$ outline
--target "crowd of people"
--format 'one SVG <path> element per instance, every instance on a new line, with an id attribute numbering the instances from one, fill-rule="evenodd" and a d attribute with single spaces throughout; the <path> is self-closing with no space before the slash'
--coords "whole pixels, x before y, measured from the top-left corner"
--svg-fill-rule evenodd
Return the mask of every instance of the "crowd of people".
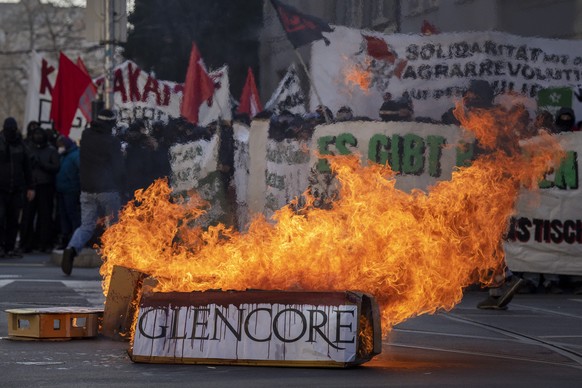
<path id="1" fill-rule="evenodd" d="M 138 119 L 123 131 L 114 131 L 117 121 L 114 112 L 103 110 L 83 133 L 79 146 L 67 136 L 60 135 L 51 129 L 44 129 L 36 122 L 30 122 L 26 128 L 26 138 L 21 132 L 15 119 L 11 117 L 5 118 L 0 136 L 0 257 L 19 257 L 33 251 L 49 253 L 55 248 L 80 250 L 98 233 L 97 222 L 104 208 L 109 215 L 115 215 L 123 202 L 131 199 L 135 190 L 148 187 L 155 179 L 170 175 L 170 164 L 168 153 L 171 142 L 186 140 L 185 128 L 175 124 L 173 132 L 160 122 L 147 123 Z"/>
<path id="2" fill-rule="evenodd" d="M 44 129 L 36 122 L 28 123 L 24 139 L 15 119 L 11 117 L 5 118 L 0 136 L 0 257 L 21 257 L 25 253 L 35 251 L 49 253 L 55 248 L 63 249 L 62 269 L 67 275 L 71 274 L 74 259 L 83 248 L 92 242 L 96 242 L 102 225 L 114 222 L 121 205 L 132 199 L 135 191 L 149 186 L 155 179 L 170 176 L 171 170 L 169 152 L 171 145 L 210 138 L 218 127 L 216 123 L 203 127 L 192 125 L 182 118 L 172 119 L 166 124 L 156 121 L 135 120 L 128 126 L 120 126 L 113 110 L 101 110 L 88 128 L 83 131 L 79 146 L 67 136 L 60 135 L 51 129 Z M 284 111 L 276 115 L 264 111 L 257 117 L 270 120 L 269 137 L 277 141 L 290 138 L 309 140 L 316 125 L 345 121 L 371 121 L 371 118 L 355 116 L 349 106 L 342 106 L 335 114 L 327 107 L 319 106 L 315 112 L 299 115 Z M 505 276 L 506 281 L 501 287 L 493 288 L 489 299 L 478 307 L 485 308 L 504 308 L 515 292 L 535 292 L 562 293 L 562 277 L 551 274 L 522 274 L 518 277 L 508 272 Z M 383 121 L 416 121 L 459 125 L 451 107 L 438 121 L 415 117 L 412 99 L 406 94 L 396 99 L 386 92 L 378 114 Z M 563 107 L 554 115 L 547 111 L 540 111 L 534 119 L 524 116 L 524 126 L 533 134 L 542 129 L 552 133 L 581 130 L 582 124 L 577 123 L 572 108 Z M 493 106 L 494 93 L 487 81 L 472 81 L 464 97 L 466 108 L 488 108 Z M 233 154 L 232 127 L 220 127 L 230 141 L 224 141 L 219 156 L 219 165 L 226 181 L 232 177 Z M 250 124 L 249 117 L 236 116 L 235 120 Z M 582 293 L 582 286 L 575 292 Z"/>

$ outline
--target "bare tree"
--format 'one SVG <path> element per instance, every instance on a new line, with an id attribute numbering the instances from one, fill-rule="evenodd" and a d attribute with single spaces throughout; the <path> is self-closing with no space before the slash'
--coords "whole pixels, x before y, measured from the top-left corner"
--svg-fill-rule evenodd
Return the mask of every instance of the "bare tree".
<path id="1" fill-rule="evenodd" d="M 30 53 L 34 50 L 41 53 L 48 59 L 57 64 L 59 52 L 63 52 L 74 60 L 79 56 L 83 58 L 90 72 L 99 70 L 103 55 L 103 50 L 84 40 L 84 8 L 75 5 L 73 0 L 52 0 L 48 1 L 32 0 L 22 0 L 17 3 L 0 3 L 0 86 L 4 92 L 0 98 L 0 117 L 14 116 L 24 127 L 27 123 L 22 123 L 24 115 Z"/>

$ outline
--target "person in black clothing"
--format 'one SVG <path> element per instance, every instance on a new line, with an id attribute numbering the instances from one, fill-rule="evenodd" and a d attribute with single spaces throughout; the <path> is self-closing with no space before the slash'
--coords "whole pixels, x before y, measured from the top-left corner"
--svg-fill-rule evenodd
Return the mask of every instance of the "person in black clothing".
<path id="1" fill-rule="evenodd" d="M 53 213 L 55 197 L 55 178 L 60 166 L 59 156 L 57 150 L 48 141 L 47 131 L 37 126 L 28 133 L 29 141 L 29 150 L 32 168 L 32 175 L 35 192 L 35 200 L 26 202 L 23 212 L 20 236 L 20 247 L 23 252 L 30 252 L 35 248 L 42 252 L 51 252 L 53 247 L 54 233 L 54 224 Z"/>
<path id="2" fill-rule="evenodd" d="M 125 176 L 124 164 L 120 141 L 113 134 L 113 128 L 116 123 L 116 114 L 110 110 L 102 109 L 89 128 L 84 130 L 80 142 L 80 169 L 81 191 L 81 226 L 77 228 L 63 253 L 61 268 L 66 275 L 70 275 L 73 267 L 73 260 L 84 247 L 93 235 L 100 215 L 105 214 L 108 225 L 116 221 L 121 205 L 120 193 L 123 189 Z"/>
<path id="3" fill-rule="evenodd" d="M 169 133 L 167 133 L 168 129 L 161 121 L 156 121 L 152 123 L 152 130 L 151 134 L 156 142 L 156 148 L 154 154 L 154 166 L 153 179 L 168 177 L 171 175 L 171 168 L 169 150 L 171 145 Z"/>
<path id="4" fill-rule="evenodd" d="M 145 123 L 141 120 L 137 120 L 129 126 L 125 138 L 127 145 L 125 152 L 125 165 L 127 176 L 125 191 L 127 198 L 133 198 L 135 190 L 147 188 L 154 181 L 155 167 L 155 151 L 158 143 L 150 136 L 146 132 Z"/>
<path id="5" fill-rule="evenodd" d="M 557 132 L 568 132 L 577 131 L 578 129 L 575 124 L 576 120 L 575 115 L 573 109 L 566 107 L 561 107 L 557 112 L 555 116 L 555 124 Z"/>
<path id="6" fill-rule="evenodd" d="M 3 129 L 0 133 L 0 257 L 8 256 L 13 257 L 22 257 L 22 253 L 15 249 L 19 226 L 19 218 L 25 199 L 32 201 L 35 195 L 33 184 L 30 159 L 14 118 L 8 116 L 3 123 Z"/>
<path id="7" fill-rule="evenodd" d="M 411 121 L 413 116 L 413 109 L 412 102 L 408 94 L 403 95 L 400 99 L 396 100 L 392 100 L 392 95 L 389 93 L 385 93 L 383 96 L 384 101 L 380 108 L 379 114 L 383 122 L 384 121 Z"/>

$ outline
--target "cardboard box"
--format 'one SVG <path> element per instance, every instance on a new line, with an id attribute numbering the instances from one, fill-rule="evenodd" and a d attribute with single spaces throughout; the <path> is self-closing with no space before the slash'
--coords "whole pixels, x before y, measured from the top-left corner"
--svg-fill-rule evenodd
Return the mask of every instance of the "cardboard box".
<path id="1" fill-rule="evenodd" d="M 138 315 L 134 325 L 135 331 L 129 351 L 130 357 L 134 362 L 192 364 L 228 364 L 315 367 L 347 367 L 361 364 L 368 361 L 381 352 L 381 330 L 379 312 L 375 299 L 370 295 L 358 292 L 310 292 L 249 290 L 245 291 L 213 291 L 182 293 L 178 292 L 162 293 L 144 293 L 140 301 Z"/>
<path id="2" fill-rule="evenodd" d="M 128 341 L 130 340 L 131 325 L 136 313 L 137 306 L 144 282 L 150 287 L 155 286 L 155 280 L 147 275 L 141 272 L 121 266 L 115 266 L 113 269 L 106 300 L 103 320 L 102 333 L 105 336 L 115 340 Z"/>
<path id="3" fill-rule="evenodd" d="M 102 317 L 103 313 L 103 308 L 63 307 L 51 307 L 47 308 L 32 308 L 14 309 L 6 310 L 8 317 L 8 336 L 14 338 L 59 339 L 84 338 L 93 337 L 98 336 L 99 321 Z"/>

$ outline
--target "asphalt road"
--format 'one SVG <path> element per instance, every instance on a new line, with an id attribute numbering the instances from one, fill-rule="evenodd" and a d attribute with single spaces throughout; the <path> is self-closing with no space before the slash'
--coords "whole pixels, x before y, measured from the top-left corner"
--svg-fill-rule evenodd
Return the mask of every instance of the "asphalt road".
<path id="1" fill-rule="evenodd" d="M 92 339 L 61 341 L 18 341 L 7 338 L 7 314 L 0 314 L 0 387 L 298 387 L 530 387 L 582 387 L 582 297 L 571 294 L 555 295 L 540 294 L 517 295 L 507 311 L 483 311 L 475 308 L 476 303 L 487 295 L 483 291 L 467 292 L 461 303 L 452 311 L 413 318 L 395 327 L 389 338 L 383 341 L 383 353 L 361 367 L 346 369 L 297 368 L 189 365 L 134 364 L 127 355 L 128 343 L 113 341 L 102 336 Z M 97 268 L 76 268 L 69 278 L 45 255 L 28 255 L 22 259 L 0 259 L 0 306 L 2 310 L 25 307 L 79 306 L 100 307 L 104 300 Z"/>

